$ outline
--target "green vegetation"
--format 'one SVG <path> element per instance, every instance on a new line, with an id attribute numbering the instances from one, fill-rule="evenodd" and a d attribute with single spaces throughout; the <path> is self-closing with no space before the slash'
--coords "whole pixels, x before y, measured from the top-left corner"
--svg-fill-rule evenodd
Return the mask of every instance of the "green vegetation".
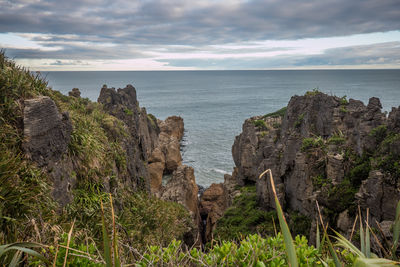
<path id="1" fill-rule="evenodd" d="M 124 109 L 125 114 L 129 115 L 130 116 L 134 115 L 133 114 L 133 111 L 127 108 Z"/>
<path id="2" fill-rule="evenodd" d="M 335 145 L 342 145 L 346 143 L 346 139 L 342 136 L 336 135 L 334 135 L 327 140 L 327 144 L 332 145 L 330 144 Z"/>
<path id="3" fill-rule="evenodd" d="M 209 251 L 203 252 L 195 247 L 187 252 L 180 242 L 176 241 L 172 242 L 168 247 L 151 246 L 148 252 L 143 255 L 143 259 L 136 266 L 244 266 L 260 266 L 289 266 L 289 260 L 285 253 L 284 237 L 280 233 L 274 237 L 263 238 L 256 234 L 245 237 L 240 242 L 230 241 L 226 241 L 213 246 Z M 294 241 L 295 251 L 300 266 L 323 266 L 318 258 L 318 250 L 312 246 L 308 246 L 307 239 L 303 236 L 297 236 Z"/>
<path id="4" fill-rule="evenodd" d="M 123 146 L 129 136 L 126 124 L 105 112 L 101 104 L 95 103 L 86 98 L 69 97 L 47 88 L 47 84 L 40 76 L 17 66 L 0 52 L 0 210 L 0 244 L 5 244 L 15 252 L 20 244 L 25 252 L 29 252 L 19 240 L 31 240 L 50 245 L 44 254 L 50 259 L 55 257 L 54 253 L 64 253 L 61 246 L 65 245 L 65 235 L 68 231 L 72 221 L 76 233 L 75 238 L 69 241 L 72 248 L 86 251 L 80 259 L 68 261 L 71 265 L 90 266 L 89 261 L 96 265 L 102 257 L 88 257 L 87 253 L 92 254 L 94 248 L 102 247 L 101 203 L 108 200 L 107 191 L 115 192 L 116 213 L 114 219 L 120 233 L 118 240 L 127 245 L 119 247 L 119 252 L 126 260 L 133 259 L 131 249 L 144 250 L 146 245 L 155 243 L 163 245 L 167 244 L 174 238 L 183 238 L 183 233 L 192 227 L 188 212 L 180 205 L 155 199 L 142 192 L 135 192 L 129 187 L 121 184 L 127 177 L 127 156 Z M 68 112 L 73 128 L 67 153 L 63 156 L 65 160 L 70 160 L 73 166 L 69 176 L 77 182 L 70 190 L 74 201 L 61 208 L 53 199 L 51 192 L 52 182 L 47 173 L 38 168 L 25 157 L 22 149 L 23 133 L 22 128 L 23 100 L 42 95 L 50 97 L 56 104 L 60 112 Z M 7 264 L 15 258 L 7 249 L 6 255 L 0 256 L 0 265 Z M 106 224 L 111 225 L 111 218 L 106 218 Z M 110 214 L 110 207 L 106 207 L 105 213 Z M 149 115 L 152 121 L 156 120 L 153 116 Z M 57 258 L 57 262 L 64 260 Z"/>
<path id="5" fill-rule="evenodd" d="M 226 240 L 234 240 L 232 239 L 240 240 L 241 237 L 250 234 L 259 233 L 263 235 L 270 235 L 274 234 L 273 220 L 277 220 L 275 211 L 267 212 L 260 209 L 257 204 L 257 198 L 255 185 L 249 185 L 241 188 L 241 194 L 235 198 L 232 206 L 226 210 L 225 214 L 218 222 L 214 235 L 217 239 Z"/>
<path id="6" fill-rule="evenodd" d="M 377 143 L 381 143 L 385 138 L 387 135 L 387 126 L 385 125 L 381 125 L 370 131 L 369 136 L 373 137 L 375 138 Z"/>
<path id="7" fill-rule="evenodd" d="M 323 148 L 325 144 L 324 139 L 323 141 L 322 137 L 318 136 L 319 137 L 304 138 L 302 142 L 301 151 L 307 151 L 311 149 L 319 148 Z"/>
<path id="8" fill-rule="evenodd" d="M 157 126 L 157 119 L 153 114 L 149 113 L 148 115 L 147 113 L 147 117 L 151 124 L 154 128 Z"/>
<path id="9" fill-rule="evenodd" d="M 263 129 L 268 129 L 268 128 L 264 120 L 255 120 L 251 122 L 257 127 Z"/>
<path id="10" fill-rule="evenodd" d="M 323 94 L 322 93 L 320 90 L 319 92 L 319 88 L 315 88 L 311 91 L 307 91 L 305 94 L 305 96 L 314 96 L 319 94 Z"/>
<path id="11" fill-rule="evenodd" d="M 347 96 L 345 94 L 344 96 L 340 98 L 340 103 L 343 107 L 344 106 L 348 104 Z"/>
<path id="12" fill-rule="evenodd" d="M 301 125 L 303 123 L 305 114 L 303 113 L 299 115 L 294 125 L 295 128 L 299 128 Z"/>
<path id="13" fill-rule="evenodd" d="M 267 114 L 263 116 L 263 119 L 270 117 L 275 118 L 280 117 L 284 117 L 287 111 L 287 107 L 284 107 L 274 112 L 270 113 Z"/>

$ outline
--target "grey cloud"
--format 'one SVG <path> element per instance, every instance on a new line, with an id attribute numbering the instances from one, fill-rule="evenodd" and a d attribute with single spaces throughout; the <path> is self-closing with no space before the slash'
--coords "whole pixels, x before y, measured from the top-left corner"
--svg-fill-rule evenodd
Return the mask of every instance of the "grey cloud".
<path id="1" fill-rule="evenodd" d="M 327 50 L 324 54 L 316 56 L 312 56 L 296 60 L 292 65 L 299 66 L 304 66 L 311 65 L 315 66 L 324 65 L 372 65 L 381 65 L 383 64 L 400 65 L 400 42 L 389 42 L 380 44 L 357 46 L 331 49 Z"/>
<path id="2" fill-rule="evenodd" d="M 389 42 L 380 44 L 347 47 L 341 48 L 330 49 L 321 55 L 307 56 L 294 55 L 290 56 L 278 56 L 267 58 L 252 58 L 234 59 L 230 58 L 224 59 L 165 59 L 159 61 L 168 63 L 169 66 L 180 67 L 194 67 L 220 69 L 257 69 L 280 68 L 306 67 L 309 66 L 335 66 L 346 65 L 351 67 L 353 65 L 380 65 L 384 64 L 389 65 L 400 65 L 400 42 Z"/>
<path id="3" fill-rule="evenodd" d="M 0 32 L 24 32 L 66 34 L 75 34 L 82 38 L 86 36 L 97 36 L 98 41 L 109 41 L 122 44 L 129 43 L 154 45 L 159 44 L 213 44 L 244 41 L 272 39 L 291 39 L 335 36 L 382 31 L 400 30 L 400 11 L 398 0 L 387 0 L 383 1 L 369 0 L 330 0 L 326 1 L 314 0 L 301 1 L 295 0 L 282 1 L 268 0 L 256 0 L 243 2 L 235 6 L 226 1 L 217 2 L 213 1 L 168 1 L 164 0 L 134 1 L 121 0 L 111 1 L 76 0 L 64 1 L 41 1 L 30 4 L 29 1 L 6 2 L 0 12 Z M 23 6 L 17 5 L 25 2 Z"/>
<path id="4" fill-rule="evenodd" d="M 81 59 L 88 60 L 92 59 L 97 60 L 118 59 L 137 58 L 145 58 L 149 57 L 149 56 L 133 48 L 127 47 L 91 47 L 90 45 L 82 46 L 67 44 L 63 44 L 61 50 L 56 50 L 28 49 L 23 49 L 9 48 L 5 49 L 7 56 L 14 58 L 20 58 L 39 59 L 43 58 L 52 59 L 74 59 L 78 60 Z M 58 46 L 61 44 L 54 44 L 51 46 Z"/>

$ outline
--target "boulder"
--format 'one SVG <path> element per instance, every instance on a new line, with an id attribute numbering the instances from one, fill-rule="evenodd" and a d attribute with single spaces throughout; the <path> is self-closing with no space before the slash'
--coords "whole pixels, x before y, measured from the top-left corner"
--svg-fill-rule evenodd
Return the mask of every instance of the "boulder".
<path id="1" fill-rule="evenodd" d="M 68 91 L 68 95 L 76 98 L 80 98 L 81 94 L 80 90 L 77 88 L 73 88 L 69 93 Z"/>

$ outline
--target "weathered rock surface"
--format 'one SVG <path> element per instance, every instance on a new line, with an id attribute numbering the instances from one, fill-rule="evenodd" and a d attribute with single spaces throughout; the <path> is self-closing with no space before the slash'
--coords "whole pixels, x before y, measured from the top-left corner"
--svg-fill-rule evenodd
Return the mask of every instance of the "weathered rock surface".
<path id="1" fill-rule="evenodd" d="M 198 198 L 198 188 L 195 179 L 194 172 L 193 168 L 185 165 L 180 165 L 173 173 L 171 178 L 166 185 L 162 190 L 159 197 L 163 200 L 176 202 L 183 205 L 190 213 L 194 223 L 195 227 L 185 235 L 185 243 L 189 245 L 197 244 L 201 244 L 201 238 L 199 228 L 200 222 L 200 218 Z"/>
<path id="2" fill-rule="evenodd" d="M 212 232 L 216 227 L 217 220 L 223 216 L 223 214 L 227 207 L 228 202 L 227 199 L 227 193 L 225 189 L 223 184 L 217 184 L 213 183 L 209 188 L 207 188 L 204 192 L 201 199 L 200 206 L 200 214 L 202 218 L 206 220 L 206 227 L 204 237 L 209 242 L 212 238 Z"/>
<path id="3" fill-rule="evenodd" d="M 132 85 L 128 85 L 122 89 L 108 88 L 105 85 L 101 90 L 98 102 L 103 104 L 105 110 L 110 114 L 124 122 L 128 127 L 130 136 L 126 137 L 123 146 L 127 156 L 127 167 L 128 175 L 126 183 L 134 189 L 138 186 L 150 190 L 150 175 L 144 163 L 149 159 L 151 153 L 158 144 L 158 138 L 159 130 L 158 126 L 147 114 L 145 108 L 140 108 L 136 96 L 136 90 Z M 154 170 L 151 175 L 154 176 Z"/>
<path id="4" fill-rule="evenodd" d="M 81 93 L 79 89 L 77 88 L 73 88 L 69 93 L 68 91 L 68 95 L 74 97 L 79 98 L 81 95 Z"/>
<path id="5" fill-rule="evenodd" d="M 182 163 L 182 158 L 180 150 L 180 142 L 184 133 L 184 125 L 182 117 L 173 116 L 168 118 L 164 121 L 158 120 L 157 124 L 160 130 L 158 137 L 158 145 L 152 152 L 149 159 L 149 170 L 151 174 L 151 192 L 156 193 L 160 191 L 163 174 L 170 174 L 178 168 Z"/>
<path id="6" fill-rule="evenodd" d="M 72 131 L 72 126 L 67 113 L 61 114 L 58 109 L 53 100 L 46 96 L 36 98 L 27 100 L 24 101 L 24 142 L 23 147 L 27 155 L 40 166 L 45 166 L 52 162 L 55 162 L 61 159 L 62 155 L 67 152 L 68 146 L 70 139 L 70 135 Z"/>
<path id="7" fill-rule="evenodd" d="M 315 201 L 319 201 L 327 220 L 336 220 L 329 222 L 345 232 L 349 221 L 354 220 L 354 210 L 346 211 L 354 204 L 360 204 L 362 209 L 370 208 L 372 221 L 393 220 L 396 204 L 400 197 L 399 177 L 395 171 L 389 171 L 377 162 L 365 160 L 366 157 L 377 157 L 382 160 L 390 161 L 386 154 L 398 158 L 400 154 L 400 138 L 396 138 L 400 132 L 400 110 L 394 107 L 388 117 L 381 111 L 381 105 L 378 98 L 371 98 L 367 106 L 360 101 L 350 99 L 347 103 L 345 99 L 313 91 L 303 96 L 295 96 L 291 98 L 284 116 L 277 115 L 252 117 L 244 122 L 242 133 L 237 137 L 231 150 L 236 167 L 232 176 L 239 184 L 256 183 L 259 204 L 266 209 L 274 209 L 274 204 L 268 176 L 258 180 L 258 175 L 268 168 L 272 170 L 279 198 L 285 209 L 296 210 L 312 219 L 316 218 L 317 213 Z M 385 147 L 381 138 L 374 133 L 378 126 L 382 127 L 383 138 L 391 134 L 394 136 L 390 146 Z M 326 215 L 331 213 L 339 215 L 335 217 Z M 357 187 L 359 192 L 355 194 Z M 316 231 L 312 227 L 311 232 Z"/>
<path id="8" fill-rule="evenodd" d="M 23 148 L 27 156 L 40 167 L 51 171 L 50 176 L 53 180 L 53 196 L 57 201 L 63 205 L 71 201 L 72 197 L 70 191 L 75 183 L 75 178 L 70 175 L 73 169 L 72 162 L 64 157 L 67 152 L 69 143 L 71 138 L 72 126 L 69 118 L 68 113 L 60 113 L 56 105 L 53 100 L 46 96 L 42 96 L 37 98 L 24 100 L 24 116 L 23 120 L 24 130 L 24 137 Z"/>

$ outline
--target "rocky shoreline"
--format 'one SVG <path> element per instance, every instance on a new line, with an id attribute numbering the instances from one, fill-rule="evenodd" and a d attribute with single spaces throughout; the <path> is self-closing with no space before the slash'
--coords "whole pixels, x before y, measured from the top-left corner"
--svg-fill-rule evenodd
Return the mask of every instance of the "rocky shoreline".
<path id="1" fill-rule="evenodd" d="M 360 101 L 331 96 L 315 91 L 299 96 L 292 97 L 287 107 L 275 113 L 250 118 L 244 122 L 242 133 L 236 138 L 232 147 L 232 154 L 236 167 L 231 175 L 224 175 L 224 183 L 213 184 L 202 193 L 200 199 L 193 168 L 183 164 L 179 146 L 185 130 L 182 117 L 172 116 L 162 121 L 147 113 L 145 108 L 140 108 L 136 96 L 136 89 L 128 84 L 124 89 L 102 87 L 98 101 L 107 113 L 123 122 L 127 134 L 123 136 L 121 144 L 126 154 L 126 171 L 113 166 L 119 178 L 118 185 L 113 188 L 106 179 L 102 182 L 109 191 L 118 190 L 119 186 L 129 187 L 135 190 L 142 188 L 161 199 L 180 203 L 189 211 L 194 226 L 185 233 L 185 242 L 189 245 L 204 243 L 211 240 L 218 221 L 240 192 L 240 187 L 251 184 L 256 186 L 259 207 L 264 210 L 274 210 L 270 185 L 267 179 L 257 179 L 265 169 L 271 169 L 276 183 L 279 199 L 285 210 L 298 212 L 312 221 L 308 235 L 312 239 L 315 232 L 317 214 L 316 201 L 320 206 L 325 220 L 336 229 L 346 234 L 350 231 L 356 214 L 355 208 L 358 204 L 362 210 L 369 210 L 372 226 L 390 225 L 394 218 L 395 207 L 400 198 L 400 185 L 398 160 L 400 153 L 400 110 L 394 107 L 387 117 L 381 110 L 379 99 L 373 97 L 366 106 Z M 56 104 L 48 96 L 24 100 L 24 116 L 23 120 L 24 140 L 23 148 L 28 158 L 47 171 L 53 180 L 53 198 L 64 207 L 73 199 L 71 190 L 78 181 L 73 173 L 77 172 L 76 159 L 65 157 L 71 136 L 72 126 L 68 113 L 58 111 Z M 121 134 L 115 132 L 116 122 L 109 124 L 109 134 L 121 139 Z M 70 96 L 80 98 L 80 91 L 75 88 L 70 92 Z M 166 184 L 162 185 L 163 175 L 172 175 Z"/>

